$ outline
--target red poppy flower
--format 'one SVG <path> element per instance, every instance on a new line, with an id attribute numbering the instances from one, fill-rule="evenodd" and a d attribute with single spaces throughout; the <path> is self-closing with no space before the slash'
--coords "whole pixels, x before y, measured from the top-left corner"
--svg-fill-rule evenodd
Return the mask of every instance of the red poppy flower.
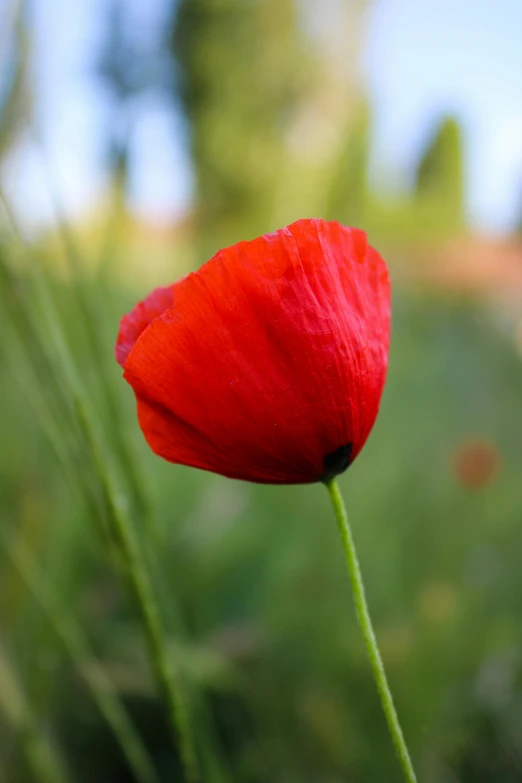
<path id="1" fill-rule="evenodd" d="M 295 484 L 324 480 L 344 471 L 362 449 L 376 419 L 387 370 L 390 321 L 390 290 L 387 266 L 360 230 L 343 227 L 337 223 L 311 219 L 299 221 L 279 231 L 221 250 L 201 269 L 168 288 L 159 288 L 121 320 L 115 355 L 136 395 L 140 427 L 153 451 L 169 461 L 211 471 L 230 477 L 262 483 Z"/>

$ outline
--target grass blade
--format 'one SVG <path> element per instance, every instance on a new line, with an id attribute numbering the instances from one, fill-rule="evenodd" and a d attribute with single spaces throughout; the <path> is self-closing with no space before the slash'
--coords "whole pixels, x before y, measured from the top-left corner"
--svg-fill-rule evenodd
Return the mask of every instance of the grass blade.
<path id="1" fill-rule="evenodd" d="M 4 650 L 0 649 L 0 708 L 4 713 L 9 722 L 16 731 L 21 743 L 21 748 L 28 766 L 31 770 L 34 777 L 35 783 L 71 783 L 65 767 L 58 758 L 57 751 L 35 721 L 25 695 L 14 673 Z"/>
<path id="2" fill-rule="evenodd" d="M 30 591 L 33 598 L 40 605 L 79 673 L 84 680 L 96 704 L 116 737 L 138 783 L 158 783 L 159 779 L 153 763 L 126 710 L 114 691 L 113 683 L 103 667 L 99 664 L 90 648 L 89 642 L 81 627 L 59 599 L 49 582 L 38 568 L 26 544 L 20 538 L 8 540 L 5 546 L 11 560 Z"/>
<path id="3" fill-rule="evenodd" d="M 118 550 L 118 562 L 136 607 L 148 648 L 150 661 L 166 705 L 175 743 L 179 747 L 183 766 L 188 780 L 192 782 L 198 779 L 198 767 L 195 748 L 181 684 L 179 668 L 168 654 L 163 624 L 146 560 L 138 541 L 132 520 L 128 513 L 124 495 L 119 488 L 112 459 L 99 432 L 97 418 L 91 410 L 69 350 L 49 292 L 47 282 L 40 270 L 36 268 L 35 280 L 48 334 L 61 374 L 61 382 L 75 409 L 77 422 L 88 453 L 92 456 L 94 470 L 108 511 L 107 520 L 111 536 Z M 13 218 L 7 203 L 7 211 Z"/>

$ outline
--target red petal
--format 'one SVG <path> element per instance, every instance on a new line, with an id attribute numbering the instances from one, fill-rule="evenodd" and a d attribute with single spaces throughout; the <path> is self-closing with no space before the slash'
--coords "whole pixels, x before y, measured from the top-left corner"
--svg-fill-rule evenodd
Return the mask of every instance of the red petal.
<path id="1" fill-rule="evenodd" d="M 386 375 L 390 318 L 390 292 L 386 264 L 368 244 L 364 232 L 317 220 L 302 220 L 273 234 L 220 251 L 208 264 L 176 285 L 175 305 L 156 318 L 140 336 L 125 363 L 125 377 L 136 391 L 140 424 L 153 451 L 170 461 L 195 466 L 235 478 L 272 483 L 301 483 L 320 480 L 331 465 L 331 454 L 354 458 L 363 446 L 375 420 Z"/>
<path id="2" fill-rule="evenodd" d="M 119 331 L 115 348 L 116 360 L 124 368 L 127 358 L 138 338 L 151 322 L 173 305 L 173 292 L 174 286 L 169 287 L 160 287 L 154 290 L 143 302 L 139 302 L 131 312 L 123 316 L 120 322 Z"/>

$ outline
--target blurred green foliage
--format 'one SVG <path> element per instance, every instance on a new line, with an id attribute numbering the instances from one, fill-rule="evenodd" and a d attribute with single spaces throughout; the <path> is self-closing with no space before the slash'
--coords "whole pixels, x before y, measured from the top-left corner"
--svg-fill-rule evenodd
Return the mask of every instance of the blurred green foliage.
<path id="1" fill-rule="evenodd" d="M 435 207 L 443 207 L 444 211 L 443 216 L 446 225 L 456 230 L 460 228 L 464 221 L 464 191 L 463 146 L 461 130 L 456 118 L 445 118 L 435 131 L 418 165 L 416 177 L 416 193 L 419 199 L 425 199 Z"/>
<path id="2" fill-rule="evenodd" d="M 329 194 L 329 201 L 326 214 L 328 219 L 334 219 L 346 225 L 365 225 L 370 189 L 369 174 L 370 152 L 371 116 L 370 108 L 365 102 L 361 102 L 355 112 L 332 176 Z"/>
<path id="3" fill-rule="evenodd" d="M 6 220 L 1 223 L 0 268 L 0 427 L 0 486 L 2 525 L 0 556 L 0 768 L 9 782 L 52 780 L 113 783 L 140 780 L 120 726 L 141 738 L 159 780 L 182 780 L 178 756 L 170 744 L 164 712 L 156 693 L 135 614 L 114 570 L 105 487 L 78 412 L 71 375 L 77 378 L 102 441 L 103 459 L 113 470 L 122 507 L 131 519 L 152 572 L 173 655 L 180 660 L 204 774 L 208 783 L 325 783 L 400 779 L 351 605 L 348 580 L 327 496 L 322 487 L 256 487 L 164 463 L 150 453 L 137 428 L 133 396 L 111 355 L 119 317 L 145 293 L 127 273 L 126 287 L 110 263 L 95 276 L 82 261 L 98 251 L 62 225 L 69 265 L 65 275 L 56 262 L 57 245 L 43 240 L 21 248 Z M 365 451 L 342 479 L 384 659 L 420 780 L 430 783 L 518 782 L 522 773 L 522 573 L 519 566 L 522 454 L 520 443 L 522 365 L 512 335 L 518 313 L 457 296 L 450 299 L 406 284 L 399 270 L 421 261 L 416 247 L 464 231 L 462 139 L 455 119 L 442 120 L 420 159 L 414 189 L 393 196 L 381 194 L 368 175 L 373 112 L 361 90 L 334 84 L 330 101 L 321 101 L 333 71 L 291 1 L 181 0 L 174 35 L 164 41 L 176 56 L 181 96 L 190 128 L 196 185 L 194 232 L 172 247 L 172 278 L 185 269 L 187 253 L 201 261 L 221 244 L 273 228 L 277 216 L 297 217 L 296 210 L 323 207 L 325 216 L 366 227 L 389 261 L 395 284 L 393 335 L 389 378 L 379 419 Z M 112 214 L 113 251 L 122 257 L 130 217 Z M 333 141 L 326 151 L 305 144 L 325 129 Z M 480 480 L 480 451 L 488 452 L 492 470 Z M 111 19 L 110 46 L 118 56 L 118 25 Z M 62 339 L 74 362 L 70 369 L 59 346 Z M 154 265 L 156 249 L 151 243 L 146 264 Z"/>
<path id="4" fill-rule="evenodd" d="M 268 0 L 248 4 L 240 0 L 182 0 L 176 13 L 172 39 L 173 52 L 178 66 L 181 100 L 190 126 L 191 142 L 196 178 L 196 215 L 199 230 L 215 242 L 227 241 L 239 224 L 244 223 L 255 233 L 261 232 L 270 219 L 274 196 L 284 159 L 288 128 L 313 76 L 309 51 L 298 23 L 298 10 L 293 0 Z"/>

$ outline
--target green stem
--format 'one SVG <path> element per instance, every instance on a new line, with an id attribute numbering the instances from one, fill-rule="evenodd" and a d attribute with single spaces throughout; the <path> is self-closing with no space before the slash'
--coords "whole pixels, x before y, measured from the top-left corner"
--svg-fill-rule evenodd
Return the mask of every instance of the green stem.
<path id="1" fill-rule="evenodd" d="M 348 568 L 358 622 L 363 636 L 383 710 L 388 724 L 389 729 L 405 779 L 409 783 L 416 783 L 416 777 L 391 694 L 372 624 L 367 603 L 362 575 L 351 530 L 343 500 L 336 479 L 324 482 L 332 502 L 337 523 L 342 542 Z"/>
<path id="2" fill-rule="evenodd" d="M 164 633 L 157 605 L 138 543 L 130 527 L 124 523 L 119 514 L 115 514 L 114 523 L 122 554 L 123 565 L 126 569 L 130 587 L 133 593 L 140 613 L 153 667 L 166 699 L 169 709 L 169 716 L 174 735 L 179 741 L 181 757 L 188 783 L 197 783 L 199 777 L 197 760 L 191 736 L 185 702 L 182 696 L 179 671 L 173 671 L 173 663 L 167 655 Z"/>
<path id="3" fill-rule="evenodd" d="M 109 517 L 110 529 L 117 545 L 120 558 L 120 565 L 124 570 L 130 590 L 140 617 L 149 652 L 151 663 L 158 683 L 169 711 L 169 718 L 174 737 L 179 743 L 181 760 L 188 783 L 197 783 L 200 775 L 185 702 L 183 695 L 179 669 L 167 652 L 165 633 L 149 570 L 131 521 L 126 515 L 112 479 L 111 466 L 104 461 L 99 440 L 92 426 L 88 412 L 81 396 L 76 394 L 77 412 L 82 429 L 90 445 L 109 509 Z"/>

